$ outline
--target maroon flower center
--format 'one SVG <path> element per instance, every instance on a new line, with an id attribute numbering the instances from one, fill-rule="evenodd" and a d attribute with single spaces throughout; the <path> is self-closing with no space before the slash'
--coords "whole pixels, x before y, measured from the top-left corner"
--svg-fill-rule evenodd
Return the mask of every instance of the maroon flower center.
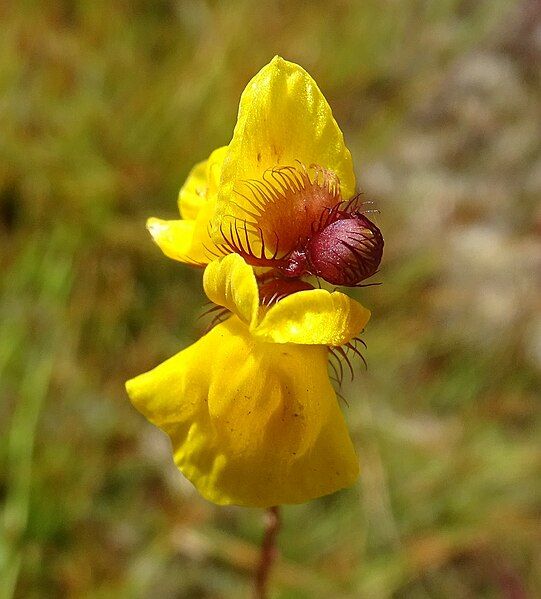
<path id="1" fill-rule="evenodd" d="M 298 279 L 312 274 L 334 285 L 355 286 L 375 274 L 381 261 L 384 242 L 379 228 L 367 218 L 358 196 L 346 202 L 342 200 L 338 178 L 331 172 L 314 165 L 309 168 L 301 167 L 278 167 L 265 172 L 262 181 L 245 181 L 239 194 L 244 198 L 242 209 L 246 215 L 246 220 L 233 216 L 227 226 L 222 225 L 223 251 L 240 253 L 249 265 L 272 268 L 279 279 Z M 292 292 L 300 290 L 286 285 L 280 285 L 284 289 L 291 287 Z M 277 296 L 284 296 L 280 291 Z"/>

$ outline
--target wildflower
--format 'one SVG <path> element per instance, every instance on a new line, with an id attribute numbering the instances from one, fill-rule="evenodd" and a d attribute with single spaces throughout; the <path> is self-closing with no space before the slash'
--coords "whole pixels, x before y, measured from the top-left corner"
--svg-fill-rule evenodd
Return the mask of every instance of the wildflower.
<path id="1" fill-rule="evenodd" d="M 355 180 L 350 153 L 329 106 L 314 80 L 299 66 L 276 57 L 249 82 L 241 98 L 237 123 L 230 144 L 213 152 L 208 160 L 195 166 L 180 192 L 179 207 L 183 220 L 168 221 L 151 218 L 147 226 L 155 241 L 169 257 L 185 262 L 203 265 L 227 253 L 238 253 L 252 266 L 265 267 L 279 281 L 314 275 L 334 285 L 356 286 L 376 272 L 382 257 L 383 239 L 378 227 L 368 219 L 364 205 L 355 194 Z"/>
<path id="2" fill-rule="evenodd" d="M 263 305 L 254 271 L 241 256 L 233 253 L 208 265 L 204 274 L 204 288 L 209 300 L 231 312 L 227 320 L 216 326 L 199 340 L 153 370 L 128 381 L 127 389 L 133 403 L 147 418 L 170 436 L 177 466 L 205 497 L 215 503 L 265 507 L 287 503 L 300 503 L 351 485 L 358 477 L 358 461 L 327 372 L 328 346 L 341 346 L 351 341 L 364 327 L 370 316 L 369 311 L 342 293 L 316 289 L 298 290 L 270 306 Z"/>

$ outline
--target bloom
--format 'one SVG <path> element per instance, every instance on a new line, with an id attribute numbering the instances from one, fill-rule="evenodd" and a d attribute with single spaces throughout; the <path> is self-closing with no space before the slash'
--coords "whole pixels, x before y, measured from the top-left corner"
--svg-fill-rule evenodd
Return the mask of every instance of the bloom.
<path id="1" fill-rule="evenodd" d="M 203 265 L 222 255 L 232 252 L 240 254 L 251 265 L 272 268 L 277 278 L 299 278 L 313 274 L 333 284 L 355 286 L 376 272 L 382 257 L 383 239 L 377 226 L 366 217 L 364 206 L 355 192 L 355 178 L 350 153 L 329 106 L 314 80 L 301 67 L 276 56 L 248 84 L 241 97 L 237 122 L 230 145 L 214 151 L 208 159 L 194 167 L 180 193 L 179 204 L 182 220 L 149 219 L 147 226 L 155 241 L 169 257 L 185 262 Z"/>
<path id="2" fill-rule="evenodd" d="M 205 267 L 204 288 L 209 300 L 230 315 L 198 341 L 154 369 L 126 382 L 131 401 L 146 417 L 170 436 L 177 466 L 206 498 L 216 503 L 266 507 L 286 503 L 299 503 L 351 485 L 358 475 L 358 461 L 328 375 L 329 351 L 350 347 L 369 319 L 369 311 L 342 293 L 316 289 L 303 278 L 312 274 L 334 285 L 356 285 L 376 272 L 382 256 L 383 239 L 377 226 L 369 220 L 356 192 L 351 156 L 330 108 L 313 79 L 300 67 L 277 56 L 251 80 L 242 95 L 232 140 L 193 168 L 179 194 L 180 220 L 149 219 L 147 226 L 156 243 L 169 258 Z"/>
<path id="3" fill-rule="evenodd" d="M 300 503 L 351 485 L 358 476 L 358 461 L 327 372 L 328 347 L 346 344 L 363 329 L 370 316 L 369 311 L 342 293 L 313 289 L 293 293 L 271 306 L 261 305 L 257 281 L 252 268 L 236 253 L 208 265 L 204 274 L 204 289 L 210 300 L 232 312 L 230 317 L 193 344 L 154 369 L 127 382 L 126 387 L 132 402 L 147 418 L 170 436 L 177 466 L 206 498 L 216 503 L 264 507 L 286 503 Z"/>

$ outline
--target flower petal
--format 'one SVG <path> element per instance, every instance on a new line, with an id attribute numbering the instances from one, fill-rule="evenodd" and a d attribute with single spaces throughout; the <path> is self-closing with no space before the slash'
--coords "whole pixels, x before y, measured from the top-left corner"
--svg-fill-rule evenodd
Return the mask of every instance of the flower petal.
<path id="1" fill-rule="evenodd" d="M 259 292 L 253 269 L 237 254 L 229 254 L 219 261 L 211 262 L 205 270 L 203 281 L 204 289 L 207 296 L 214 303 L 227 308 L 250 326 L 255 324 L 257 320 L 259 303 Z"/>
<path id="2" fill-rule="evenodd" d="M 331 109 L 312 77 L 302 68 L 277 56 L 250 81 L 241 97 L 238 118 L 233 137 L 223 164 L 218 199 L 216 224 L 228 214 L 244 217 L 242 209 L 253 210 L 242 195 L 233 193 L 238 183 L 252 179 L 261 179 L 265 170 L 278 166 L 295 166 L 299 161 L 308 167 L 314 163 L 335 173 L 340 179 L 343 199 L 348 199 L 355 193 L 355 179 L 350 152 L 345 145 L 342 133 L 333 117 Z"/>
<path id="3" fill-rule="evenodd" d="M 207 200 L 207 179 L 206 175 L 207 169 L 207 159 L 196 164 L 191 170 L 184 184 L 179 191 L 178 201 L 179 211 L 183 219 L 195 220 L 201 207 Z"/>
<path id="4" fill-rule="evenodd" d="M 167 257 L 191 264 L 205 264 L 209 262 L 209 256 L 208 247 L 211 251 L 215 246 L 208 233 L 208 226 L 206 230 L 203 223 L 211 205 L 205 205 L 200 212 L 197 220 L 164 220 L 150 217 L 147 221 L 147 228 L 153 239 Z"/>
<path id="5" fill-rule="evenodd" d="M 220 177 L 223 160 L 227 150 L 226 145 L 213 151 L 207 160 L 200 162 L 193 167 L 179 193 L 178 203 L 180 213 L 183 219 L 196 219 L 203 204 L 210 199 L 215 198 Z"/>
<path id="6" fill-rule="evenodd" d="M 157 244 L 168 257 L 187 263 L 206 264 L 215 256 L 221 253 L 216 247 L 209 235 L 210 221 L 214 215 L 216 202 L 216 194 L 223 160 L 228 147 L 222 147 L 213 151 L 208 159 L 195 165 L 189 175 L 179 194 L 179 210 L 184 220 L 164 220 L 156 218 L 150 218 L 147 222 L 147 228 Z"/>
<path id="7" fill-rule="evenodd" d="M 196 343 L 153 370 L 128 382 L 127 388 L 134 405 L 153 422 L 171 436 L 176 464 L 204 497 L 216 503 L 264 507 L 282 504 L 303 502 L 353 484 L 358 475 L 358 462 L 333 390 L 327 375 L 327 350 L 318 346 L 279 345 L 256 342 L 239 318 L 234 317 L 216 327 Z"/>
<path id="8" fill-rule="evenodd" d="M 279 343 L 316 344 L 335 346 L 343 345 L 360 333 L 370 318 L 370 311 L 354 300 L 339 292 L 330 292 L 320 289 L 314 289 L 295 293 L 286 297 L 271 308 L 264 317 L 259 325 L 252 331 L 254 335 L 269 342 Z"/>

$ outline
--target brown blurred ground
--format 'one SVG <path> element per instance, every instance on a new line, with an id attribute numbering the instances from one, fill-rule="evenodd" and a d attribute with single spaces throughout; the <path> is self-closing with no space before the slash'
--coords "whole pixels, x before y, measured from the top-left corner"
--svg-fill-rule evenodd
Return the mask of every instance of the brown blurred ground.
<path id="1" fill-rule="evenodd" d="M 167 441 L 129 406 L 122 381 L 153 366 L 197 338 L 203 329 L 200 273 L 163 258 L 143 230 L 146 216 L 174 217 L 177 191 L 193 164 L 230 139 L 240 93 L 251 76 L 276 53 L 301 64 L 317 79 L 346 135 L 366 198 L 377 202 L 387 246 L 379 286 L 356 294 L 374 313 L 366 335 L 368 368 L 342 390 L 350 405 L 344 407 L 364 468 L 358 487 L 302 506 L 287 507 L 273 596 L 283 598 L 407 598 L 536 597 L 541 590 L 541 454 L 540 450 L 541 290 L 541 6 L 538 1 L 379 0 L 296 3 L 241 1 L 229 2 L 20 2 L 0 6 L 0 259 L 2 267 L 0 317 L 0 597 L 237 598 L 247 594 L 261 530 L 259 511 L 215 507 L 201 499 L 173 467 Z"/>

